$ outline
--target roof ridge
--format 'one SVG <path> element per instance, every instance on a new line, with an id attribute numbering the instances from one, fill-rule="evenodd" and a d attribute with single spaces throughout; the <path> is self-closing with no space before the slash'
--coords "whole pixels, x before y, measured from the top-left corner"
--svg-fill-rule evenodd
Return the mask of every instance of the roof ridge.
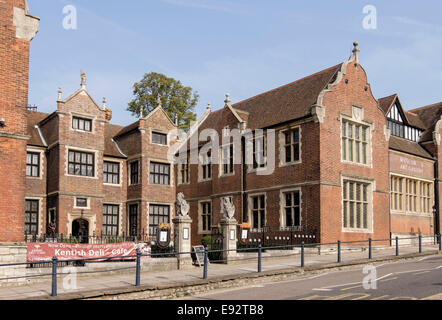
<path id="1" fill-rule="evenodd" d="M 335 68 L 336 68 L 337 70 L 338 66 L 342 66 L 343 63 L 341 63 L 336 65 L 322 70 L 309 75 L 281 86 L 275 88 L 256 95 L 246 99 L 240 101 L 232 105 L 232 107 L 234 107 L 239 104 L 241 104 L 247 101 L 249 101 L 261 96 L 272 92 L 280 89 L 294 84 L 302 80 L 305 80 L 309 78 L 317 75 L 324 72 L 331 70 Z"/>
<path id="2" fill-rule="evenodd" d="M 438 103 L 434 103 L 426 106 L 420 107 L 414 109 L 408 110 L 411 112 L 417 111 L 423 109 L 433 107 L 438 105 L 442 105 L 442 102 L 436 102 Z"/>
<path id="3" fill-rule="evenodd" d="M 377 99 L 378 101 L 382 99 L 386 99 L 391 98 L 395 96 L 399 96 L 397 95 L 399 94 L 395 93 L 393 94 L 392 94 L 388 96 L 382 97 Z"/>

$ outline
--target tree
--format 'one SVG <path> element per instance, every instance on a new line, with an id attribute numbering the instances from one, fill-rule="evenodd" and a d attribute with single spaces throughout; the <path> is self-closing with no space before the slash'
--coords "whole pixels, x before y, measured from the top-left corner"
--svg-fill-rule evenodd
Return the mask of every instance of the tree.
<path id="1" fill-rule="evenodd" d="M 179 81 L 158 73 L 153 72 L 145 74 L 141 82 L 136 82 L 133 86 L 133 91 L 134 99 L 128 105 L 127 110 L 132 112 L 133 115 L 140 116 L 146 116 L 156 108 L 161 105 L 170 118 L 174 121 L 178 118 L 178 127 L 184 129 L 189 129 L 191 121 L 196 121 L 196 116 L 194 110 L 199 98 L 199 94 L 190 87 L 186 87 Z"/>

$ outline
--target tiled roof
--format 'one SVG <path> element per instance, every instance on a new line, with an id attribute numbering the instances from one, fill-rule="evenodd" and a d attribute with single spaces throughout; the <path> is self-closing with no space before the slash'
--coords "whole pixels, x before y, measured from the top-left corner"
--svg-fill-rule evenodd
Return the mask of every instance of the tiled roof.
<path id="1" fill-rule="evenodd" d="M 402 108 L 403 111 L 407 121 L 409 125 L 425 130 L 427 128 L 424 123 L 420 118 L 419 115 L 416 114 L 410 111 L 408 111 Z M 390 108 L 395 101 L 399 99 L 397 94 L 394 94 L 389 96 L 378 99 L 379 104 L 382 110 L 384 111 L 385 115 L 387 115 L 390 109 Z"/>
<path id="2" fill-rule="evenodd" d="M 133 130 L 138 128 L 139 126 L 140 121 L 138 119 L 137 121 L 129 125 L 124 127 L 119 127 L 121 128 L 120 131 L 115 134 L 115 136 L 120 136 L 125 134 Z"/>
<path id="3" fill-rule="evenodd" d="M 31 111 L 26 111 L 27 125 L 27 133 L 30 137 L 30 138 L 27 142 L 28 145 L 45 147 L 45 145 L 41 138 L 39 133 L 35 125 L 51 114 L 41 112 Z"/>
<path id="4" fill-rule="evenodd" d="M 395 150 L 418 156 L 431 159 L 432 157 L 419 143 L 411 141 L 394 136 L 390 136 L 389 144 L 389 148 Z"/>
<path id="5" fill-rule="evenodd" d="M 252 129 L 263 128 L 299 118 L 310 114 L 310 110 L 312 106 L 316 101 L 321 91 L 333 80 L 337 73 L 341 69 L 342 63 L 335 66 L 272 90 L 255 96 L 232 105 L 233 108 L 241 111 L 248 112 L 248 128 Z"/>
<path id="6" fill-rule="evenodd" d="M 437 122 L 440 118 L 442 114 L 442 102 L 438 103 L 419 108 L 414 109 L 409 111 L 418 116 L 425 125 L 427 129 L 422 133 L 420 142 L 431 141 L 433 138 L 433 133 L 435 126 Z"/>
<path id="7" fill-rule="evenodd" d="M 112 138 L 116 136 L 123 128 L 122 126 L 106 123 L 105 128 L 105 138 L 104 142 L 105 146 L 104 154 L 105 156 L 122 157 L 127 157 L 121 153 L 118 149 L 114 141 L 112 141 Z"/>
<path id="8" fill-rule="evenodd" d="M 393 94 L 393 95 L 386 97 L 385 97 L 378 99 L 379 104 L 382 110 L 384 111 L 384 112 L 386 116 L 388 112 L 392 104 L 393 104 L 397 97 L 397 94 Z"/>

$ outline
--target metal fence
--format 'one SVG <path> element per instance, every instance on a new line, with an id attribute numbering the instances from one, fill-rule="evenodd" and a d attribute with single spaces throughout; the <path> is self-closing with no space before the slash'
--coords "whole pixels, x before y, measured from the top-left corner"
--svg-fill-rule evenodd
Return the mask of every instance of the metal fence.
<path id="1" fill-rule="evenodd" d="M 146 234 L 143 234 L 135 236 L 126 235 L 124 234 L 120 236 L 105 235 L 103 234 L 99 235 L 85 236 L 75 236 L 71 234 L 67 235 L 63 234 L 45 235 L 47 234 L 39 235 L 35 235 L 25 234 L 25 242 L 43 242 L 64 243 L 68 243 L 95 244 L 101 244 L 129 242 L 143 242 L 147 243 L 156 242 L 157 240 L 156 236 L 150 236 Z"/>
<path id="2" fill-rule="evenodd" d="M 368 251 L 367 259 L 373 259 L 373 245 L 378 242 L 390 243 L 395 249 L 395 256 L 400 256 L 400 249 L 399 240 L 416 240 L 418 243 L 418 252 L 423 253 L 423 238 L 432 238 L 433 245 L 438 243 L 438 250 L 442 252 L 442 243 L 441 235 L 427 236 L 425 237 L 421 235 L 414 237 L 403 238 L 373 239 L 354 241 L 340 241 L 328 243 L 307 243 L 301 242 L 301 244 L 276 246 L 272 247 L 264 247 L 259 243 L 257 247 L 239 248 L 231 250 L 209 250 L 207 246 L 205 247 L 203 261 L 204 261 L 202 279 L 208 279 L 208 258 L 210 253 L 233 251 L 242 252 L 252 251 L 257 253 L 257 272 L 262 273 L 262 252 L 265 250 L 275 249 L 300 248 L 300 267 L 305 268 L 305 248 L 317 246 L 336 246 L 336 259 L 337 263 L 342 263 L 342 244 L 361 244 L 367 247 Z M 0 264 L 0 267 L 6 267 L 19 266 L 42 263 L 51 263 L 52 273 L 40 276 L 46 276 L 51 275 L 52 280 L 51 289 L 51 296 L 57 296 L 57 278 L 58 276 L 57 267 L 60 262 L 68 263 L 80 261 L 84 262 L 101 260 L 103 262 L 119 259 L 132 259 L 135 263 L 135 286 L 140 286 L 141 280 L 141 257 L 156 257 L 161 256 L 174 257 L 178 257 L 182 255 L 191 255 L 195 252 L 181 252 L 159 253 L 142 254 L 137 249 L 137 254 L 128 256 L 119 256 L 110 258 L 106 257 L 99 257 L 80 259 L 71 259 L 61 260 L 54 256 L 51 261 L 41 261 L 30 263 L 18 263 Z M 26 276 L 14 278 L 28 278 Z M 0 280 L 6 280 L 12 278 L 5 278 Z"/>

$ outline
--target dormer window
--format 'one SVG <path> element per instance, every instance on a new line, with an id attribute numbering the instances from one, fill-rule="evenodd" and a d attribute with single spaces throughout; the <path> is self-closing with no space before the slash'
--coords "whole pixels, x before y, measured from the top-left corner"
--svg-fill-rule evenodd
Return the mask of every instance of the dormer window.
<path id="1" fill-rule="evenodd" d="M 418 129 L 406 125 L 401 111 L 399 107 L 395 104 L 393 105 L 388 114 L 387 117 L 388 128 L 391 130 L 391 135 L 395 136 L 416 142 L 418 141 L 422 131 Z"/>
<path id="2" fill-rule="evenodd" d="M 91 132 L 92 130 L 92 120 L 78 117 L 73 117 L 72 128 L 76 130 Z"/>

